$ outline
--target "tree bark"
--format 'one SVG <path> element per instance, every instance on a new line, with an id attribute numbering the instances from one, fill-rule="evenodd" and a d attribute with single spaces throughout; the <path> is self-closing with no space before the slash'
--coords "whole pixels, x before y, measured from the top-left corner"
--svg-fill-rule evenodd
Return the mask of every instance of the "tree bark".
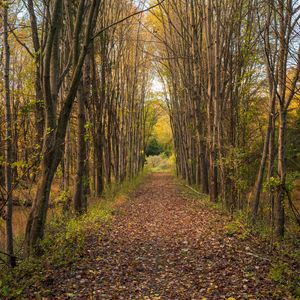
<path id="1" fill-rule="evenodd" d="M 286 128 L 286 122 L 287 114 L 285 109 L 281 109 L 279 116 L 279 120 L 280 126 L 279 124 L 278 141 L 278 172 L 280 183 L 277 189 L 277 195 L 275 199 L 274 208 L 275 235 L 279 238 L 283 238 L 284 234 L 285 215 L 284 210 L 284 201 L 286 193 L 286 157 L 285 152 L 286 144 L 285 140 Z"/>
<path id="2" fill-rule="evenodd" d="M 37 132 L 36 137 L 36 144 L 42 148 L 42 142 L 44 131 L 44 112 L 43 93 L 42 89 L 41 68 L 41 49 L 36 16 L 34 9 L 33 0 L 27 0 L 27 6 L 30 18 L 31 30 L 32 36 L 32 40 L 35 53 L 34 52 L 35 58 L 34 56 L 35 64 L 35 92 L 36 96 L 35 113 L 35 120 Z"/>
<path id="3" fill-rule="evenodd" d="M 85 192 L 86 190 L 85 185 L 87 184 L 86 163 L 87 158 L 86 153 L 85 128 L 86 119 L 85 116 L 85 97 L 83 82 L 82 80 L 78 88 L 78 97 L 77 95 L 78 103 L 78 120 L 77 131 L 78 135 L 77 148 L 77 169 L 75 181 L 75 188 L 73 200 L 74 205 L 74 209 L 77 214 L 81 214 L 87 211 L 87 196 Z"/>
<path id="4" fill-rule="evenodd" d="M 2 10 L 3 18 L 3 36 L 4 58 L 4 81 L 5 95 L 4 99 L 5 109 L 6 133 L 5 140 L 6 147 L 5 156 L 5 177 L 6 197 L 5 201 L 7 206 L 6 219 L 6 251 L 8 255 L 8 263 L 10 267 L 16 267 L 16 260 L 14 255 L 13 234 L 12 215 L 13 217 L 13 195 L 12 182 L 13 178 L 12 173 L 13 154 L 12 137 L 12 123 L 11 108 L 10 85 L 10 48 L 8 40 L 8 4 L 4 4 L 3 11 Z"/>

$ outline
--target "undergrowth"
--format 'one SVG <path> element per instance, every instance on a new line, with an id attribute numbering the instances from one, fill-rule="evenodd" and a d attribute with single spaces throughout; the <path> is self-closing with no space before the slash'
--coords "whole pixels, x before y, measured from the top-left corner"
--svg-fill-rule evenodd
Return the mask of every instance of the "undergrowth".
<path id="1" fill-rule="evenodd" d="M 169 157 L 164 154 L 160 154 L 162 155 L 148 156 L 146 160 L 146 168 L 152 172 L 167 173 L 174 173 L 175 165 L 175 157 L 176 156 L 172 155 Z"/>
<path id="2" fill-rule="evenodd" d="M 101 198 L 89 207 L 88 212 L 81 216 L 68 215 L 60 216 L 50 220 L 47 225 L 44 239 L 39 243 L 43 254 L 39 257 L 32 257 L 24 259 L 19 257 L 18 266 L 12 270 L 4 265 L 0 273 L 0 299 L 24 299 L 28 290 L 36 292 L 36 299 L 42 299 L 46 296 L 51 296 L 51 291 L 45 288 L 51 280 L 51 270 L 56 268 L 70 266 L 78 260 L 82 255 L 84 245 L 86 238 L 94 232 L 97 232 L 103 224 L 108 224 L 118 206 L 127 199 L 127 195 L 143 182 L 147 171 L 130 181 L 127 181 L 121 184 L 113 184 L 108 188 L 106 188 Z"/>
<path id="3" fill-rule="evenodd" d="M 286 237 L 282 242 L 276 242 L 273 237 L 273 232 L 269 229 L 270 227 L 264 220 L 260 220 L 254 225 L 246 211 L 238 210 L 229 213 L 221 202 L 215 203 L 210 202 L 208 195 L 200 193 L 197 189 L 197 187 L 189 186 L 182 180 L 178 179 L 178 184 L 181 188 L 182 194 L 188 198 L 198 202 L 198 204 L 209 209 L 213 209 L 219 213 L 226 216 L 228 220 L 224 228 L 224 234 L 231 237 L 235 237 L 240 240 L 255 239 L 270 245 L 270 266 L 268 276 L 269 279 L 276 283 L 278 290 L 274 291 L 274 297 L 280 298 L 282 291 L 290 294 L 291 299 L 300 300 L 300 240 L 294 235 L 291 237 L 289 232 L 287 232 Z"/>

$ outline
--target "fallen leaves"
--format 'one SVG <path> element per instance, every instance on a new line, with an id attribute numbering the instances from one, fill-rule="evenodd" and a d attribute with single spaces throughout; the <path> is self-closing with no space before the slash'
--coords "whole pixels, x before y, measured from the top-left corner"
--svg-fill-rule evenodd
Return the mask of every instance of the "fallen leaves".
<path id="1" fill-rule="evenodd" d="M 225 217 L 184 197 L 174 183 L 173 178 L 167 174 L 156 174 L 150 176 L 144 185 L 131 195 L 131 199 L 118 207 L 119 213 L 115 214 L 114 219 L 109 226 L 103 226 L 100 233 L 91 231 L 81 260 L 67 269 L 55 270 L 51 284 L 52 295 L 49 299 L 104 299 L 171 300 L 176 299 L 205 300 L 216 299 L 220 300 L 259 299 L 277 299 L 272 296 L 273 285 L 271 281 L 266 278 L 270 262 L 261 258 L 266 256 L 264 247 L 247 240 L 240 240 L 234 236 L 228 236 L 224 229 L 227 221 Z"/>

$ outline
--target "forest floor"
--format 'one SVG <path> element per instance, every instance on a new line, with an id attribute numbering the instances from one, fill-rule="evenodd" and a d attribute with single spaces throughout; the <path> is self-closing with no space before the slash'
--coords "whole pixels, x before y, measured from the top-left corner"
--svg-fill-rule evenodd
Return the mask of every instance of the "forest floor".
<path id="1" fill-rule="evenodd" d="M 246 238 L 228 234 L 227 225 L 230 217 L 209 207 L 187 195 L 174 177 L 167 173 L 155 173 L 148 176 L 143 184 L 130 195 L 130 199 L 121 205 L 114 214 L 113 220 L 96 232 L 90 231 L 80 260 L 66 267 L 47 270 L 47 279 L 43 282 L 52 295 L 42 299 L 183 299 L 288 299 L 284 295 L 274 296 L 276 286 L 268 277 L 271 262 L 267 246 L 258 239 L 250 236 Z M 35 299 L 34 293 L 27 297 Z"/>

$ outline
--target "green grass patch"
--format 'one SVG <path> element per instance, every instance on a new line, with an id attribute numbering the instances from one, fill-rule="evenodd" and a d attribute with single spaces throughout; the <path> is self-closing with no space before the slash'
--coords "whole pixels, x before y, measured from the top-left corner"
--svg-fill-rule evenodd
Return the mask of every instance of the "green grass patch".
<path id="1" fill-rule="evenodd" d="M 300 275 L 295 273 L 295 271 L 292 266 L 291 261 L 287 262 L 283 260 L 283 257 L 279 257 L 275 262 L 273 262 L 270 268 L 268 276 L 272 281 L 276 282 L 276 283 L 278 287 L 278 291 L 275 291 L 275 293 L 280 293 L 280 291 L 285 290 L 289 292 L 293 298 L 294 299 L 300 299 Z"/>

